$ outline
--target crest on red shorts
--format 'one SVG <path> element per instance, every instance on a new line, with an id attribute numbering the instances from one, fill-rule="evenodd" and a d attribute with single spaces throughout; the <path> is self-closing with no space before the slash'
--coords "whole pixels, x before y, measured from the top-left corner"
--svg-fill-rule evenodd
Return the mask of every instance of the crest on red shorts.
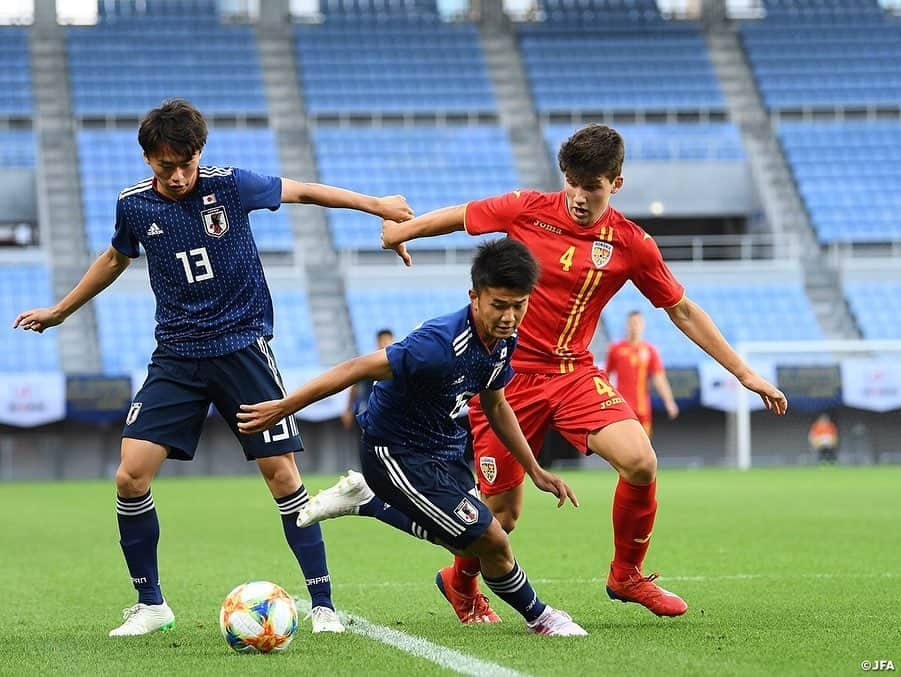
<path id="1" fill-rule="evenodd" d="M 480 473 L 485 480 L 490 484 L 493 484 L 497 475 L 497 468 L 496 459 L 493 457 L 482 457 L 479 461 L 479 465 Z"/>
<path id="2" fill-rule="evenodd" d="M 613 252 L 613 246 L 611 243 L 603 241 L 594 241 L 592 248 L 592 261 L 596 268 L 603 268 L 609 262 Z"/>

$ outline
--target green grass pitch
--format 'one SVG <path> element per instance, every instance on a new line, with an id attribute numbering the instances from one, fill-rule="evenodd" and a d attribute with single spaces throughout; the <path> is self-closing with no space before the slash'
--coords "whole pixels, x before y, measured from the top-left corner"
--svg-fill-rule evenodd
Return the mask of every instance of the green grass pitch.
<path id="1" fill-rule="evenodd" d="M 683 596 L 691 608 L 681 619 L 659 619 L 638 606 L 608 602 L 602 584 L 611 554 L 610 504 L 616 478 L 612 472 L 566 473 L 583 506 L 556 510 L 552 498 L 529 489 L 523 518 L 512 536 L 514 551 L 543 599 L 570 612 L 591 634 L 586 638 L 550 638 L 528 635 L 519 617 L 497 599 L 493 603 L 506 622 L 495 626 L 460 626 L 433 585 L 435 571 L 449 559 L 442 550 L 398 533 L 368 518 L 345 518 L 324 524 L 336 604 L 347 612 L 492 664 L 533 675 L 657 674 L 678 675 L 859 674 L 862 660 L 890 659 L 900 666 L 901 538 L 901 468 L 804 468 L 800 469 L 663 471 L 658 490 L 660 508 L 645 571 L 660 570 L 663 585 Z M 312 637 L 306 620 L 291 647 L 282 655 L 239 655 L 229 650 L 219 634 L 217 615 L 222 598 L 239 582 L 267 578 L 304 597 L 302 578 L 284 541 L 278 515 L 261 479 L 253 478 L 162 479 L 153 486 L 162 526 L 160 557 L 164 592 L 178 619 L 174 630 L 145 637 L 112 639 L 105 636 L 135 599 L 118 546 L 112 483 L 0 484 L 0 600 L 3 610 L 0 634 L 0 674 L 65 675 L 178 674 L 427 675 L 453 672 L 359 634 Z M 307 486 L 313 491 L 334 482 L 334 477 L 308 477 Z"/>

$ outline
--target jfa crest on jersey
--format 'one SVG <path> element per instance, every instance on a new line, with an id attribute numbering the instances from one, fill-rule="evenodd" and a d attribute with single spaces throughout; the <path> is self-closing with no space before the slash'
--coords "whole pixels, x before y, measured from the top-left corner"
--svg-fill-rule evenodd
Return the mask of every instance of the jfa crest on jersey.
<path id="1" fill-rule="evenodd" d="M 259 208 L 277 209 L 281 201 L 281 179 L 232 168 L 200 167 L 194 190 L 180 201 L 171 200 L 155 190 L 153 179 L 147 179 L 120 193 L 112 246 L 121 253 L 132 258 L 138 256 L 142 246 L 147 257 L 151 286 L 157 301 L 157 341 L 177 354 L 187 357 L 212 357 L 240 350 L 261 337 L 271 337 L 273 320 L 271 299 L 250 227 L 248 213 Z"/>
<path id="2" fill-rule="evenodd" d="M 472 397 L 487 389 L 502 389 L 514 376 L 510 364 L 516 343 L 515 337 L 499 340 L 488 349 L 474 329 L 469 306 L 454 313 L 426 322 L 400 342 L 389 346 L 386 350 L 394 378 L 376 383 L 371 394 L 367 411 L 359 416 L 360 425 L 367 434 L 390 443 L 421 450 L 437 458 L 456 459 L 463 455 L 467 433 L 456 421 Z"/>

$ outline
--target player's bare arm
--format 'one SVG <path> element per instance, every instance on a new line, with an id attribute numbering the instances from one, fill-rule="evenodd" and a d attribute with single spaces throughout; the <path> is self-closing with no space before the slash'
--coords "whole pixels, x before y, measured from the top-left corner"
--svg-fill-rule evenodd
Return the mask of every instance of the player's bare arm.
<path id="1" fill-rule="evenodd" d="M 241 411 L 237 414 L 239 431 L 246 434 L 258 433 L 271 428 L 285 417 L 329 396 L 339 392 L 364 379 L 377 380 L 389 380 L 393 376 L 385 349 L 346 361 L 321 374 L 294 391 L 285 398 L 252 404 L 241 404 Z"/>
<path id="2" fill-rule="evenodd" d="M 497 390 L 486 390 L 481 393 L 481 406 L 492 429 L 498 438 L 522 466 L 537 488 L 552 494 L 558 498 L 558 507 L 563 506 L 567 497 L 576 508 L 579 504 L 577 497 L 563 479 L 542 469 L 532 453 L 513 411 L 505 397 L 503 389 Z"/>
<path id="3" fill-rule="evenodd" d="M 21 327 L 25 329 L 41 333 L 46 329 L 61 324 L 66 318 L 107 287 L 129 266 L 131 260 L 111 246 L 97 258 L 76 286 L 58 303 L 51 307 L 34 309 L 21 313 L 14 321 L 13 328 Z"/>
<path id="4" fill-rule="evenodd" d="M 677 305 L 667 309 L 668 316 L 678 328 L 709 355 L 736 377 L 743 386 L 760 396 L 767 410 L 771 411 L 777 415 L 784 415 L 787 409 L 787 398 L 780 390 L 754 372 L 731 347 L 710 317 L 699 305 L 685 297 Z"/>
<path id="5" fill-rule="evenodd" d="M 404 221 L 413 217 L 413 212 L 403 195 L 375 197 L 336 187 L 322 184 L 300 182 L 290 179 L 282 178 L 282 203 L 312 204 L 332 208 L 344 208 L 367 212 L 379 217 L 396 221 Z"/>
<path id="6" fill-rule="evenodd" d="M 671 386 L 664 372 L 653 374 L 652 378 L 652 382 L 654 386 L 664 403 L 668 416 L 671 420 L 677 418 L 679 413 L 679 408 L 673 396 Z"/>
<path id="7" fill-rule="evenodd" d="M 425 237 L 432 237 L 451 233 L 464 229 L 466 205 L 458 205 L 432 211 L 402 223 L 395 219 L 383 219 L 381 242 L 382 248 L 395 251 L 408 267 L 412 265 L 412 259 L 406 250 L 405 243 L 410 240 Z"/>

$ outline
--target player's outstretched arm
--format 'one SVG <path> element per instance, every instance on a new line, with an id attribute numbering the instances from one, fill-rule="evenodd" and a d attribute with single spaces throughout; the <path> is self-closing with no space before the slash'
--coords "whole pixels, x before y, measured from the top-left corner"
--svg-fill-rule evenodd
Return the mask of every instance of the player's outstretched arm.
<path id="1" fill-rule="evenodd" d="M 388 380 L 393 376 L 386 352 L 383 348 L 373 353 L 348 360 L 319 375 L 282 399 L 262 402 L 255 404 L 242 404 L 237 415 L 239 431 L 248 435 L 270 429 L 285 417 L 329 396 L 339 392 L 364 379 L 377 380 Z"/>
<path id="2" fill-rule="evenodd" d="M 512 409 L 506 400 L 503 389 L 495 390 L 488 389 L 481 392 L 481 405 L 492 429 L 500 440 L 522 466 L 537 488 L 552 494 L 558 498 L 558 507 L 562 506 L 568 498 L 575 507 L 579 506 L 578 500 L 573 491 L 563 479 L 541 468 L 534 457 Z"/>
<path id="3" fill-rule="evenodd" d="M 677 418 L 679 414 L 679 408 L 673 396 L 671 387 L 665 372 L 660 372 L 652 375 L 652 382 L 654 386 L 664 403 L 668 416 L 671 420 Z"/>
<path id="4" fill-rule="evenodd" d="M 76 286 L 56 306 L 34 309 L 21 313 L 14 321 L 13 328 L 20 327 L 41 333 L 46 329 L 61 324 L 70 315 L 112 283 L 130 264 L 131 260 L 111 246 L 97 258 Z"/>
<path id="5" fill-rule="evenodd" d="M 305 183 L 283 178 L 281 203 L 291 203 L 312 204 L 330 208 L 346 208 L 370 213 L 383 219 L 389 219 L 397 221 L 404 221 L 413 217 L 413 212 L 403 195 L 396 195 L 381 197 L 374 197 L 332 186 L 314 183 Z"/>
<path id="6" fill-rule="evenodd" d="M 675 306 L 667 309 L 668 316 L 681 331 L 737 378 L 744 387 L 759 395 L 767 409 L 778 415 L 784 415 L 787 409 L 787 398 L 781 391 L 753 371 L 732 348 L 706 312 L 698 305 L 685 296 L 682 301 Z"/>
<path id="7" fill-rule="evenodd" d="M 401 223 L 396 219 L 384 219 L 382 226 L 381 245 L 383 249 L 389 249 L 395 251 L 409 268 L 412 264 L 412 259 L 406 249 L 405 243 L 413 239 L 443 235 L 464 229 L 466 205 L 459 205 L 435 210 Z"/>

